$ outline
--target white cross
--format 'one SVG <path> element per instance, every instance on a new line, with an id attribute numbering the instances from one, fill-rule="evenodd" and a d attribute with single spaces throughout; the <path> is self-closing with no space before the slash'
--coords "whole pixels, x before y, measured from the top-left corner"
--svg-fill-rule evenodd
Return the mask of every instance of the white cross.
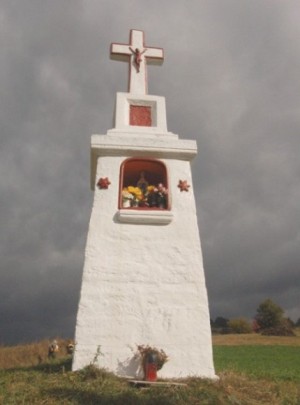
<path id="1" fill-rule="evenodd" d="M 110 52 L 112 59 L 129 61 L 129 77 L 128 92 L 136 94 L 147 94 L 148 90 L 147 81 L 147 64 L 162 64 L 163 60 L 163 49 L 161 48 L 146 47 L 144 44 L 144 31 L 130 30 L 130 44 L 124 44 L 112 43 Z"/>

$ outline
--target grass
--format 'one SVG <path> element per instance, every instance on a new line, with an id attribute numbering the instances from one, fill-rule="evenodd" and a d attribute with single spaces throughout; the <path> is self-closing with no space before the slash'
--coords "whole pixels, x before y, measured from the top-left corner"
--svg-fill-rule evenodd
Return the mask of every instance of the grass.
<path id="1" fill-rule="evenodd" d="M 179 380 L 187 383 L 187 387 L 154 387 L 147 389 L 140 389 L 129 386 L 126 380 L 117 377 L 103 370 L 90 366 L 78 372 L 71 372 L 71 358 L 62 350 L 56 359 L 51 361 L 47 359 L 47 341 L 26 345 L 11 347 L 0 347 L 0 404 L 45 404 L 49 405 L 68 404 L 147 405 L 177 405 L 196 404 L 225 405 L 229 404 L 240 405 L 300 405 L 300 336 L 293 338 L 277 338 L 276 342 L 271 337 L 260 337 L 256 335 L 228 335 L 213 337 L 215 366 L 220 379 L 216 382 L 197 378 Z M 59 345 L 63 348 L 65 342 L 61 341 Z"/>
<path id="2" fill-rule="evenodd" d="M 35 366 L 39 364 L 47 363 L 48 348 L 50 341 L 44 339 L 43 341 L 26 344 L 15 346 L 0 346 L 0 369 L 8 369 L 24 367 Z M 58 358 L 66 357 L 66 348 L 68 341 L 61 339 L 56 339 L 58 344 L 61 349 L 58 355 Z"/>
<path id="3" fill-rule="evenodd" d="M 238 335 L 217 335 L 213 336 L 214 350 L 214 360 L 217 373 L 226 370 L 245 374 L 255 378 L 270 378 L 276 380 L 288 381 L 288 380 L 300 382 L 300 331 L 297 329 L 295 337 L 264 336 L 256 334 Z"/>
<path id="4" fill-rule="evenodd" d="M 249 376 L 256 378 L 270 378 L 276 380 L 286 380 L 297 381 L 300 383 L 300 347 L 278 346 L 244 346 L 214 346 L 214 359 L 217 373 L 224 370 L 247 374 Z"/>

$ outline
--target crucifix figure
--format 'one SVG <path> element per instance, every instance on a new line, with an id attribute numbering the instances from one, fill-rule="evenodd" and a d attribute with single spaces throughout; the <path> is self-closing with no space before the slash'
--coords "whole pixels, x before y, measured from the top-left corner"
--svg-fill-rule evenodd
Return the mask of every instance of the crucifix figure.
<path id="1" fill-rule="evenodd" d="M 131 46 L 130 49 L 134 55 L 135 56 L 134 59 L 135 65 L 138 73 L 140 72 L 140 68 L 141 62 L 143 62 L 142 56 L 146 51 L 148 49 L 144 49 L 142 52 L 137 48 L 134 50 Z"/>
<path id="2" fill-rule="evenodd" d="M 130 44 L 124 44 L 112 43 L 110 52 L 112 59 L 129 61 L 129 79 L 128 92 L 136 94 L 147 94 L 147 64 L 161 64 L 163 61 L 163 49 L 150 47 L 145 47 L 144 42 L 144 31 L 130 30 Z"/>

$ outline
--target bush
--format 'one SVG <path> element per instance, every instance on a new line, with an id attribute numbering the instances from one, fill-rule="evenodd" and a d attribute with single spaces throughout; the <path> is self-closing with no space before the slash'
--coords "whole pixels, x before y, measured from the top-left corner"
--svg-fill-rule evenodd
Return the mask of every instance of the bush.
<path id="1" fill-rule="evenodd" d="M 269 336 L 295 336 L 295 334 L 293 330 L 293 327 L 289 319 L 283 318 L 279 324 L 273 327 L 263 329 L 261 333 L 262 335 Z"/>
<path id="2" fill-rule="evenodd" d="M 228 319 L 220 316 L 218 316 L 213 323 L 213 326 L 217 328 L 226 328 L 228 323 Z"/>
<path id="3" fill-rule="evenodd" d="M 241 317 L 239 318 L 232 319 L 228 321 L 228 327 L 231 333 L 242 334 L 252 333 L 252 328 L 250 323 L 247 320 L 247 319 Z"/>
<path id="4" fill-rule="evenodd" d="M 213 322 L 211 319 L 211 329 L 213 334 L 223 334 L 230 333 L 227 325 L 229 320 L 223 317 L 219 316 Z"/>

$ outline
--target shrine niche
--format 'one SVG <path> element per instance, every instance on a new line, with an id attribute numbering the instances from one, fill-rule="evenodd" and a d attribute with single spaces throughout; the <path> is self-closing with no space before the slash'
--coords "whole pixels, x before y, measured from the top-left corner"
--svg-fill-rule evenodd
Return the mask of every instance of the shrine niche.
<path id="1" fill-rule="evenodd" d="M 167 169 L 163 162 L 153 159 L 133 158 L 129 158 L 122 163 L 120 171 L 120 183 L 119 208 L 138 209 L 169 209 Z"/>

